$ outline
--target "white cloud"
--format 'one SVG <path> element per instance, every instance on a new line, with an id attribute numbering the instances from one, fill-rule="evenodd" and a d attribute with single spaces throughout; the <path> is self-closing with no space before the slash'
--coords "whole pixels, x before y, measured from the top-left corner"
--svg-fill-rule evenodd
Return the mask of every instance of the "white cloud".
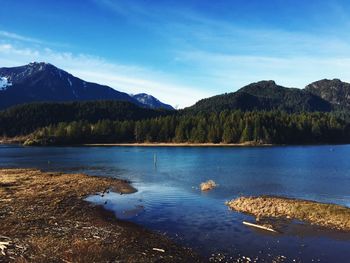
<path id="1" fill-rule="evenodd" d="M 32 61 L 43 61 L 48 62 L 71 73 L 76 76 L 88 81 L 94 82 L 110 86 L 120 91 L 134 94 L 143 92 L 151 94 L 161 100 L 174 106 L 178 105 L 180 108 L 194 104 L 197 100 L 210 95 L 198 89 L 175 80 L 174 76 L 140 67 L 136 66 L 119 64 L 110 62 L 98 57 L 82 54 L 75 55 L 71 53 L 63 52 L 58 52 L 48 48 L 37 49 L 33 48 L 20 48 L 11 44 L 0 44 L 0 56 L 1 66 L 17 66 L 26 64 Z"/>

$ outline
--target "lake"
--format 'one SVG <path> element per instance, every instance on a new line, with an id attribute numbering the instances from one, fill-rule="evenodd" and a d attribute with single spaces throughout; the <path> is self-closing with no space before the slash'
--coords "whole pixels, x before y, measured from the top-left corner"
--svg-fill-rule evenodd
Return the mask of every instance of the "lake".
<path id="1" fill-rule="evenodd" d="M 269 233 L 242 225 L 243 220 L 254 222 L 254 217 L 231 211 L 224 205 L 226 201 L 242 195 L 275 195 L 313 200 L 350 206 L 350 146 L 346 145 L 269 147 L 249 147 L 245 148 L 223 147 L 33 147 L 29 148 L 13 145 L 0 145 L 0 167 L 32 167 L 47 170 L 67 172 L 82 172 L 94 175 L 128 179 L 138 190 L 137 194 L 123 195 L 112 193 L 103 196 L 89 196 L 89 201 L 105 205 L 106 209 L 112 210 L 120 218 L 131 221 L 168 236 L 180 243 L 193 248 L 205 256 L 233 260 L 244 256 L 260 262 L 271 262 L 273 259 L 287 257 L 287 262 L 297 261 L 310 262 L 347 262 L 350 256 L 350 234 L 343 233 L 305 225 L 299 222 L 275 222 L 284 230 L 279 234 Z M 210 192 L 202 193 L 198 188 L 200 183 L 209 179 L 214 180 L 219 186 Z"/>

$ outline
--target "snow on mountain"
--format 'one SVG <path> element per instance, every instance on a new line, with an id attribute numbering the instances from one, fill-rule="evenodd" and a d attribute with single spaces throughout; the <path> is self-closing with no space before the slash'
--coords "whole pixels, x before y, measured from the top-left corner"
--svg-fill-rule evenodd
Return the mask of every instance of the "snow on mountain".
<path id="1" fill-rule="evenodd" d="M 170 110 L 174 110 L 174 108 L 170 105 L 163 103 L 156 98 L 151 95 L 144 93 L 139 93 L 141 94 L 131 95 L 131 96 L 138 101 L 144 105 L 149 108 L 156 109 L 161 109 L 159 108 Z"/>
<path id="2" fill-rule="evenodd" d="M 3 91 L 8 89 L 8 87 L 12 86 L 12 85 L 11 81 L 10 83 L 7 77 L 0 77 L 0 91 Z"/>
<path id="3" fill-rule="evenodd" d="M 0 110 L 18 104 L 43 101 L 48 102 L 80 101 L 103 100 L 112 100 L 127 101 L 142 107 L 151 108 L 158 108 L 173 109 L 170 105 L 164 104 L 152 96 L 145 94 L 138 99 L 126 93 L 118 91 L 110 87 L 82 80 L 63 70 L 56 67 L 50 63 L 40 62 L 33 62 L 23 66 L 7 68 L 0 68 Z"/>

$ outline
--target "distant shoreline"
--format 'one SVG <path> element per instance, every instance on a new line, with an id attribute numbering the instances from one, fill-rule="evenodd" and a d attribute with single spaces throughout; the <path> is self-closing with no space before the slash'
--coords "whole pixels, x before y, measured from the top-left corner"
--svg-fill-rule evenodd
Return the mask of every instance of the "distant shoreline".
<path id="1" fill-rule="evenodd" d="M 101 146 L 132 147 L 266 147 L 277 146 L 273 144 L 268 144 L 246 143 L 232 144 L 216 143 L 218 144 L 212 143 L 94 143 L 92 144 L 81 144 L 84 146 Z"/>
<path id="2" fill-rule="evenodd" d="M 22 136 L 17 136 L 15 137 L 10 138 L 4 137 L 0 137 L 0 145 L 3 144 L 23 144 L 24 142 L 27 138 L 28 137 Z"/>
<path id="3" fill-rule="evenodd" d="M 159 142 L 149 143 L 151 142 L 143 143 L 88 143 L 66 144 L 59 144 L 37 145 L 25 145 L 29 147 L 34 146 L 46 147 L 55 146 L 76 146 L 99 147 L 233 147 L 265 147 L 288 146 L 314 146 L 337 145 L 350 145 L 349 143 L 327 143 L 293 144 L 275 144 L 259 143 L 251 141 L 252 142 L 236 143 L 169 143 Z M 23 145 L 28 138 L 27 136 L 16 136 L 18 137 L 8 138 L 6 137 L 0 138 L 0 145 L 6 145 L 4 144 L 15 145 Z"/>
<path id="4" fill-rule="evenodd" d="M 266 147 L 277 146 L 277 144 L 263 144 L 254 142 L 234 143 L 167 143 L 161 142 L 157 143 L 157 142 L 152 143 L 146 142 L 148 143 L 91 143 L 69 144 L 66 145 L 64 144 L 40 145 L 43 147 L 48 146 L 117 146 L 124 147 L 122 146 L 129 147 Z M 25 136 L 20 137 L 6 138 L 0 138 L 0 144 L 22 144 L 29 138 Z"/>

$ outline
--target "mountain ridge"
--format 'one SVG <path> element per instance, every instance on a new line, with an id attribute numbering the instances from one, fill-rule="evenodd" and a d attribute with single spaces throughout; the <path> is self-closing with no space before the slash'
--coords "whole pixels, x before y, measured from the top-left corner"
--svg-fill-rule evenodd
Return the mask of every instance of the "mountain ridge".
<path id="1" fill-rule="evenodd" d="M 336 79 L 324 79 L 317 81 L 313 82 L 305 87 L 305 89 L 314 94 L 326 100 L 335 105 L 346 107 L 350 107 L 350 83 L 347 83 L 335 78 Z"/>
<path id="2" fill-rule="evenodd" d="M 4 109 L 15 105 L 36 102 L 58 102 L 81 101 L 104 100 L 114 100 L 131 102 L 139 106 L 149 108 L 150 106 L 137 100 L 126 93 L 118 91 L 108 86 L 86 81 L 79 78 L 51 64 L 43 62 L 33 62 L 23 66 L 13 67 L 6 67 L 0 68 L 0 109 Z"/>
<path id="3" fill-rule="evenodd" d="M 175 110 L 171 105 L 163 103 L 151 95 L 143 93 L 133 95 L 118 91 L 108 86 L 85 81 L 51 64 L 43 62 L 33 62 L 23 66 L 0 68 L 0 110 L 16 105 L 35 102 L 64 102 L 106 100 L 128 101 L 141 107 L 153 109 Z M 350 109 L 350 84 L 337 79 L 322 79 L 309 84 L 303 89 L 282 87 L 272 80 L 267 80 L 251 83 L 233 92 L 218 95 L 202 99 L 193 105 L 184 109 L 184 111 L 208 111 L 239 110 L 246 111 L 261 110 L 265 111 L 278 110 L 289 112 L 312 112 L 316 111 L 325 112 Z"/>
<path id="4" fill-rule="evenodd" d="M 338 109 L 340 105 L 344 109 L 350 108 L 350 84 L 339 80 L 329 80 L 324 79 L 310 84 L 303 89 L 293 88 L 289 88 L 278 85 L 272 80 L 265 80 L 249 84 L 241 88 L 234 92 L 218 95 L 200 100 L 195 104 L 189 107 L 185 108 L 185 111 L 219 111 L 227 109 L 230 110 L 241 110 L 245 111 L 260 110 L 268 111 L 273 110 L 280 110 L 288 112 L 300 112 L 304 111 L 311 112 L 319 111 L 324 112 L 329 112 Z M 326 96 L 328 90 L 333 86 L 328 83 L 334 83 L 334 81 L 338 84 L 335 94 L 331 96 Z M 321 83 L 323 93 L 315 89 L 315 85 Z M 347 94 L 346 97 L 341 97 L 343 93 Z M 314 89 L 310 88 L 310 85 L 313 85 Z M 333 100 L 335 96 L 338 100 Z M 324 85 L 325 81 L 328 85 Z"/>

